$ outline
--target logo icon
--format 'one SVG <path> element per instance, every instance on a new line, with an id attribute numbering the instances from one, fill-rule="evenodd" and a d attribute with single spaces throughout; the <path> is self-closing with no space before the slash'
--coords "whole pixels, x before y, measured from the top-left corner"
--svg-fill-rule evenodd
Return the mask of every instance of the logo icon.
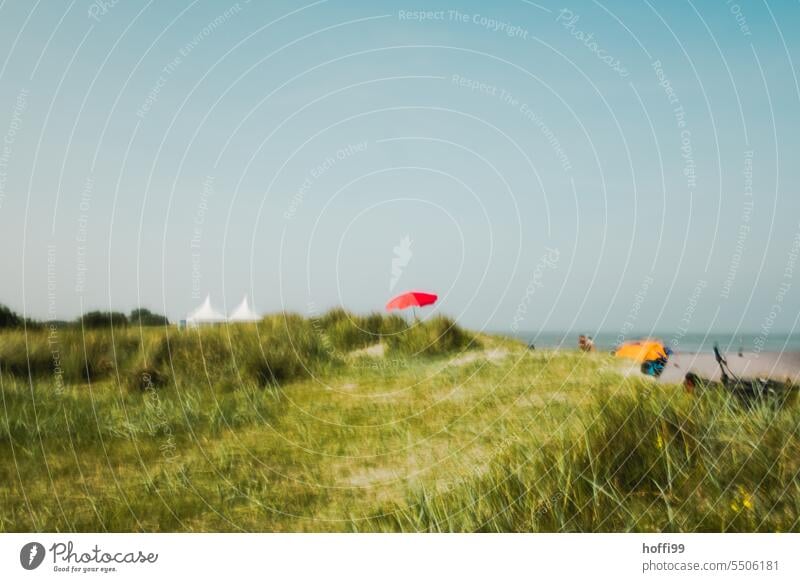
<path id="1" fill-rule="evenodd" d="M 409 263 L 413 255 L 411 249 L 412 241 L 408 235 L 402 238 L 397 246 L 393 247 L 394 258 L 392 259 L 391 268 L 390 291 L 394 289 L 398 282 L 402 274 L 403 270 Z"/>
<path id="2" fill-rule="evenodd" d="M 27 570 L 33 570 L 40 566 L 45 557 L 45 549 L 43 545 L 37 542 L 29 542 L 23 546 L 20 552 L 20 562 L 23 568 Z"/>

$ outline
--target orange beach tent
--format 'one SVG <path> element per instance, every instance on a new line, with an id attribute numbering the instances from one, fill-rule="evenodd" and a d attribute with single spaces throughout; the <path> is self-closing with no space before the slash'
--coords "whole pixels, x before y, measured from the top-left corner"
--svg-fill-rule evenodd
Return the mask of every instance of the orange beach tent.
<path id="1" fill-rule="evenodd" d="M 641 370 L 643 374 L 657 377 L 661 375 L 667 363 L 668 358 L 672 351 L 663 344 L 660 340 L 649 339 L 626 342 L 620 345 L 615 352 L 616 357 L 631 359 L 641 364 Z"/>
<path id="2" fill-rule="evenodd" d="M 642 363 L 648 361 L 666 360 L 668 357 L 668 353 L 662 341 L 653 339 L 629 341 L 620 345 L 615 352 L 616 357 L 631 359 L 637 362 Z"/>

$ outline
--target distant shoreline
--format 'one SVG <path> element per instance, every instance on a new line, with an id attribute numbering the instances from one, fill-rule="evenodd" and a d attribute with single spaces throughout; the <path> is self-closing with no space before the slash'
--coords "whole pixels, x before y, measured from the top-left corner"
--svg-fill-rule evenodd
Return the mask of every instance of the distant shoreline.
<path id="1" fill-rule="evenodd" d="M 677 353 L 712 353 L 714 345 L 718 345 L 723 352 L 737 354 L 741 348 L 742 352 L 770 353 L 800 352 L 800 333 L 772 333 L 766 336 L 759 332 L 741 333 L 688 333 L 681 335 L 674 333 L 656 332 L 629 333 L 622 336 L 623 341 L 649 337 L 658 338 Z M 567 332 L 560 331 L 534 332 L 486 331 L 485 333 L 513 338 L 533 345 L 538 348 L 577 348 L 578 336 L 582 333 L 593 337 L 596 348 L 600 351 L 612 351 L 620 342 L 621 333 L 601 332 L 593 335 L 591 330 L 577 329 Z"/>

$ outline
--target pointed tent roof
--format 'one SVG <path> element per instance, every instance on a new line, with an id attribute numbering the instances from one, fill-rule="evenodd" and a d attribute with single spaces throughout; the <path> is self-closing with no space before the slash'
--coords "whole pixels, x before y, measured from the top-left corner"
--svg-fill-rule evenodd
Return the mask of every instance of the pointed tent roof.
<path id="1" fill-rule="evenodd" d="M 244 297 L 239 305 L 229 316 L 229 321 L 236 321 L 240 322 L 249 321 L 257 321 L 261 319 L 259 315 L 252 310 L 249 306 L 247 296 Z"/>
<path id="2" fill-rule="evenodd" d="M 189 325 L 193 324 L 206 323 L 223 322 L 226 320 L 225 316 L 220 313 L 213 308 L 210 301 L 210 293 L 201 305 L 188 314 L 186 320 Z"/>

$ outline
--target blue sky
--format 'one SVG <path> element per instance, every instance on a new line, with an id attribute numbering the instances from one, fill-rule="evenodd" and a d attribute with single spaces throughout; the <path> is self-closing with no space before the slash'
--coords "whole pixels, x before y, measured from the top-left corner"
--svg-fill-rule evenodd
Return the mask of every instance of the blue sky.
<path id="1" fill-rule="evenodd" d="M 178 319 L 209 292 L 219 308 L 229 311 L 246 292 L 260 312 L 288 309 L 307 314 L 340 304 L 359 312 L 380 309 L 392 293 L 413 288 L 441 293 L 438 309 L 473 327 L 496 329 L 657 330 L 794 330 L 800 306 L 799 282 L 793 280 L 800 228 L 798 177 L 800 90 L 797 83 L 799 2 L 663 2 L 314 2 L 26 2 L 7 0 L 0 5 L 0 129 L 5 138 L 0 164 L 1 301 L 34 317 L 75 317 L 82 309 L 130 309 L 140 303 Z M 394 250 L 406 236 L 411 241 L 393 285 Z"/>

